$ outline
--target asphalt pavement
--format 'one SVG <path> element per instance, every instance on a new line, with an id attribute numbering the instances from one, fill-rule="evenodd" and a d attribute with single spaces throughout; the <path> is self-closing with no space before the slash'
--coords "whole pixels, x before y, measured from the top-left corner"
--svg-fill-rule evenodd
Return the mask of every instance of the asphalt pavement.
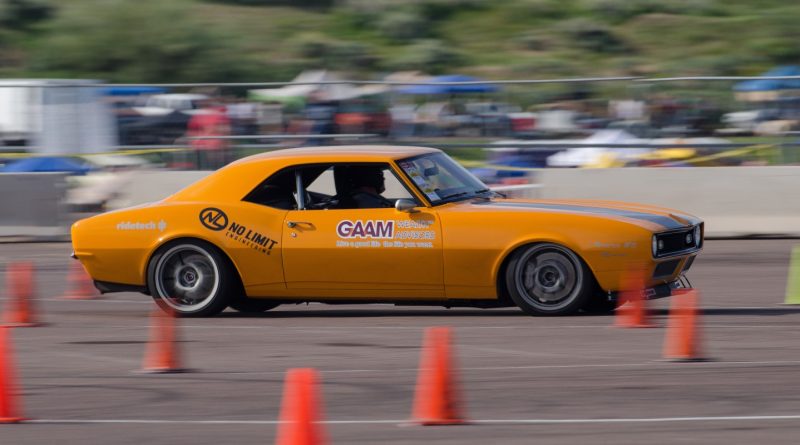
<path id="1" fill-rule="evenodd" d="M 141 367 L 153 302 L 141 294 L 112 294 L 93 301 L 67 301 L 60 299 L 67 286 L 69 244 L 0 244 L 0 261 L 33 260 L 37 265 L 37 304 L 46 327 L 13 329 L 15 356 L 22 392 L 24 413 L 32 423 L 0 426 L 0 444 L 78 443 L 82 444 L 261 444 L 274 442 L 285 370 L 294 367 L 312 367 L 320 370 L 326 432 L 332 444 L 422 444 L 430 441 L 443 444 L 726 443 L 795 443 L 800 428 L 800 307 L 782 306 L 791 249 L 799 240 L 709 241 L 688 276 L 701 294 L 704 352 L 712 361 L 697 363 L 660 362 L 669 300 L 654 301 L 656 329 L 615 329 L 613 316 L 530 317 L 515 309 L 404 308 L 385 305 L 329 306 L 318 304 L 282 307 L 254 317 L 228 312 L 211 319 L 180 319 L 181 351 L 191 374 L 143 375 L 134 372 Z M 432 325 L 453 327 L 461 390 L 470 425 L 438 427 L 408 426 L 424 329 Z"/>

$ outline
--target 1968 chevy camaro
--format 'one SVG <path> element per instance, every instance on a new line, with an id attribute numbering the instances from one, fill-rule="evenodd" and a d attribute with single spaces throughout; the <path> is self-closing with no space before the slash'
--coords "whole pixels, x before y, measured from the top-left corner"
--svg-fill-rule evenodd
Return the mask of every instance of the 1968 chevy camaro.
<path id="1" fill-rule="evenodd" d="M 440 150 L 417 147 L 365 146 L 361 147 L 326 147 L 280 150 L 257 155 L 234 162 L 161 201 L 91 217 L 72 225 L 73 251 L 102 292 L 139 291 L 153 297 L 159 305 L 186 316 L 211 316 L 229 307 L 241 311 L 265 311 L 282 304 L 306 302 L 347 303 L 375 302 L 417 305 L 495 307 L 516 305 L 530 314 L 553 315 L 613 309 L 616 295 L 626 288 L 632 270 L 641 275 L 640 286 L 649 297 L 667 296 L 686 282 L 683 278 L 703 244 L 703 221 L 682 212 L 640 204 L 590 201 L 554 201 L 507 199 L 492 191 Z"/>

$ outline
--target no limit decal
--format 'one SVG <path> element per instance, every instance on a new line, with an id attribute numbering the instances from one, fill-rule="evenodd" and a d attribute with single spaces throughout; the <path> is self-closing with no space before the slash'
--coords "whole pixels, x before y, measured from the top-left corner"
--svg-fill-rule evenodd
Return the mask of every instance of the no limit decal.
<path id="1" fill-rule="evenodd" d="M 241 243 L 248 247 L 265 254 L 269 255 L 274 246 L 279 243 L 268 236 L 258 232 L 234 221 L 229 222 L 228 216 L 221 210 L 217 208 L 206 208 L 200 212 L 199 217 L 201 224 L 207 228 L 214 231 L 221 231 L 227 229 L 225 236 Z"/>

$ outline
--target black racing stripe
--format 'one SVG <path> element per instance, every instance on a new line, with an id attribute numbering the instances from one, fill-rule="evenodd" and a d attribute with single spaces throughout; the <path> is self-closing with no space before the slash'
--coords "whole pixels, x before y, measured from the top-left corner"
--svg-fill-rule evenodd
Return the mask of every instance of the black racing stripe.
<path id="1" fill-rule="evenodd" d="M 663 226 L 668 230 L 679 229 L 686 226 L 671 218 L 666 216 L 620 209 L 563 204 L 527 203 L 510 203 L 492 202 L 487 205 L 506 207 L 518 207 L 536 209 L 559 210 L 578 212 L 583 213 L 609 215 L 651 222 Z"/>

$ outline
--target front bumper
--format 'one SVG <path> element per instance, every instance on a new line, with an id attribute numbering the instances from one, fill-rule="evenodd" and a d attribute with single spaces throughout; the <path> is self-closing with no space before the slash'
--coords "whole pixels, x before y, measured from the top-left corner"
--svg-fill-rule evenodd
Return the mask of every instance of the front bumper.
<path id="1" fill-rule="evenodd" d="M 644 289 L 644 296 L 646 300 L 653 300 L 671 296 L 679 289 L 688 289 L 690 288 L 683 278 L 684 277 L 679 277 L 678 279 L 652 287 Z M 619 291 L 613 291 L 608 294 L 609 301 L 617 301 L 620 293 Z"/>

